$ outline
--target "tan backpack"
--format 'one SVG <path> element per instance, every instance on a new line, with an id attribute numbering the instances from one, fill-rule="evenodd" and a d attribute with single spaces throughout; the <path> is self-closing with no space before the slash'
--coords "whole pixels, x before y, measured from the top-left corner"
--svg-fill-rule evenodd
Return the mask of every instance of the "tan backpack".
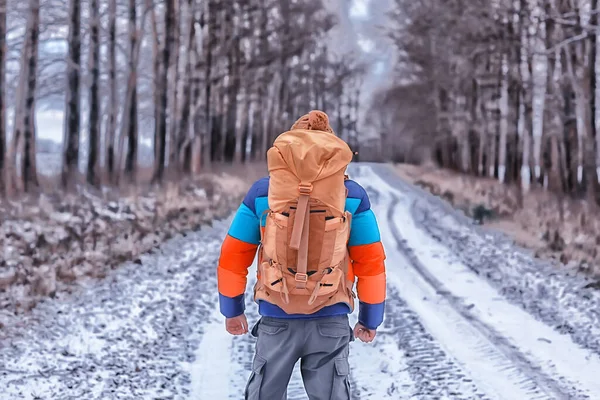
<path id="1" fill-rule="evenodd" d="M 344 211 L 347 192 L 344 182 L 347 178 L 345 171 L 352 158 L 353 154 L 348 145 L 333 133 L 316 130 L 294 129 L 280 135 L 266 155 L 270 177 L 268 199 L 269 208 L 266 212 L 266 224 L 261 236 L 261 244 L 259 252 L 258 282 L 255 288 L 255 300 L 264 300 L 277 305 L 289 314 L 311 314 L 326 306 L 345 301 L 354 310 L 353 282 L 347 280 L 349 262 L 347 246 L 351 223 L 351 213 Z"/>

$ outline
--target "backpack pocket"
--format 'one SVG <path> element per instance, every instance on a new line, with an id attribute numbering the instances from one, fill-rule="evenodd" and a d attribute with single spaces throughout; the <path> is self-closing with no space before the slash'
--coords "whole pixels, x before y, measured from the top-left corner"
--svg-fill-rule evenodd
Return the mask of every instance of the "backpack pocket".
<path id="1" fill-rule="evenodd" d="M 283 214 L 274 212 L 269 212 L 267 216 L 263 237 L 263 242 L 262 244 L 264 252 L 263 254 L 268 258 L 276 262 L 285 264 L 287 259 L 287 254 L 286 250 L 288 245 L 288 231 L 289 217 Z"/>
<path id="2" fill-rule="evenodd" d="M 346 255 L 350 228 L 349 225 L 349 220 L 346 216 L 337 218 L 330 219 L 325 222 L 325 226 L 320 257 L 319 268 L 325 268 L 333 266 L 341 265 Z"/>
<path id="3" fill-rule="evenodd" d="M 282 291 L 283 286 L 285 277 L 280 266 L 276 264 L 272 264 L 265 260 L 260 266 L 260 279 L 262 284 L 269 290 L 278 292 Z"/>
<path id="4" fill-rule="evenodd" d="M 336 267 L 332 268 L 327 268 L 323 270 L 323 274 L 321 278 L 314 285 L 319 285 L 318 293 L 318 297 L 328 297 L 338 291 L 342 282 L 342 279 L 344 279 L 344 274 L 340 267 Z"/>

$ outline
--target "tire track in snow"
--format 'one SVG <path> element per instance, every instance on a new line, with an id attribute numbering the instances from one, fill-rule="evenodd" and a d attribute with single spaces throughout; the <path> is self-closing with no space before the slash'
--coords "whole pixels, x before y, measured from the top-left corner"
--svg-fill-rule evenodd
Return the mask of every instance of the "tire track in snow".
<path id="1" fill-rule="evenodd" d="M 376 338 L 372 343 L 366 344 L 356 340 L 350 344 L 350 359 L 352 399 L 382 400 L 387 399 L 411 399 L 418 390 L 418 386 L 414 381 L 402 347 L 399 342 L 400 337 L 394 333 L 390 334 L 389 330 L 395 328 L 394 322 L 387 317 L 379 329 Z M 359 303 L 356 299 L 355 306 L 355 312 L 349 316 L 350 324 L 353 328 L 358 321 L 358 311 Z"/>
<path id="2" fill-rule="evenodd" d="M 557 382 L 540 371 L 538 367 L 533 365 L 514 345 L 510 344 L 506 338 L 496 332 L 490 327 L 475 317 L 461 299 L 449 292 L 444 286 L 419 260 L 403 238 L 395 223 L 389 223 L 396 244 L 403 254 L 408 258 L 413 269 L 436 291 L 438 295 L 444 298 L 448 303 L 464 320 L 468 324 L 481 334 L 481 338 L 472 337 L 474 343 L 479 342 L 476 351 L 494 361 L 498 369 L 511 372 L 513 385 L 521 387 L 532 398 L 565 399 L 571 398 L 569 393 L 560 386 Z M 394 211 L 398 204 L 398 198 L 392 194 L 392 200 L 387 213 L 388 221 L 394 221 Z"/>
<path id="3" fill-rule="evenodd" d="M 403 388 L 409 390 L 407 398 L 435 399 L 448 398 L 455 400 L 480 399 L 485 400 L 490 399 L 474 384 L 473 380 L 444 350 L 424 327 L 419 317 L 400 296 L 397 288 L 389 287 L 386 303 L 386 311 L 388 315 L 384 324 L 384 329 L 379 332 L 380 340 L 391 337 L 397 347 L 402 350 L 408 372 L 414 383 L 414 388 Z"/>

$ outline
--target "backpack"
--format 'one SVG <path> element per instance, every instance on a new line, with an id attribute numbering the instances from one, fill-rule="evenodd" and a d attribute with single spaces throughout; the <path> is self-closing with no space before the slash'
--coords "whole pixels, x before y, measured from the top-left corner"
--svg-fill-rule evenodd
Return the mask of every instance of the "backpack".
<path id="1" fill-rule="evenodd" d="M 347 246 L 351 224 L 351 213 L 344 210 L 347 192 L 344 182 L 348 178 L 345 172 L 354 155 L 348 145 L 333 133 L 316 130 L 293 129 L 278 136 L 267 153 L 267 162 L 270 178 L 268 196 L 268 208 L 260 219 L 266 217 L 265 227 L 261 231 L 261 240 L 258 258 L 258 277 L 255 289 L 255 301 L 264 300 L 277 305 L 289 314 L 311 314 L 328 305 L 344 302 L 353 310 L 355 294 L 352 290 L 353 281 L 348 280 L 349 259 Z"/>

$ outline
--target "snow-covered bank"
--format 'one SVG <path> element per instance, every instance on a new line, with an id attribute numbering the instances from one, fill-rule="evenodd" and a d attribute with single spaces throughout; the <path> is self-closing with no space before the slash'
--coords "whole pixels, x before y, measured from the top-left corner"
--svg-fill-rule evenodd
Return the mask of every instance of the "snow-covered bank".
<path id="1" fill-rule="evenodd" d="M 590 284 L 597 287 L 600 276 L 600 253 L 597 249 L 600 238 L 600 216 L 587 201 L 573 198 L 537 188 L 533 189 L 527 193 L 520 193 L 515 185 L 505 185 L 494 179 L 485 177 L 474 177 L 430 166 L 419 166 L 400 164 L 394 168 L 406 182 L 420 186 L 429 192 L 446 200 L 456 208 L 464 211 L 466 215 L 471 216 L 478 212 L 485 213 L 485 226 L 505 233 L 517 244 L 533 250 L 536 257 L 561 263 L 573 273 L 581 272 L 590 274 Z"/>
<path id="2" fill-rule="evenodd" d="M 207 174 L 196 179 L 170 184 L 156 191 L 150 191 L 125 197 L 110 193 L 91 193 L 83 190 L 76 194 L 62 194 L 42 195 L 36 202 L 0 203 L 0 214 L 3 220 L 0 225 L 0 328 L 6 324 L 3 315 L 29 310 L 41 299 L 59 292 L 71 290 L 83 276 L 103 278 L 114 267 L 124 262 L 137 259 L 140 255 L 156 247 L 165 240 L 179 233 L 195 230 L 217 218 L 222 218 L 230 214 L 239 204 L 250 184 L 246 180 L 230 175 Z"/>

